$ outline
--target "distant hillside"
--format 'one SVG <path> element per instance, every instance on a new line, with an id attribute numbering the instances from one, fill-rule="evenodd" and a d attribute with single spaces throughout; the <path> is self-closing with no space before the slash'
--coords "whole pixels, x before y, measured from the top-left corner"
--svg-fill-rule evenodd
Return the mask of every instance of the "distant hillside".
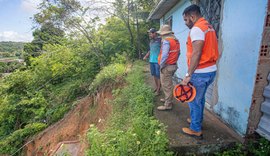
<path id="1" fill-rule="evenodd" d="M 21 42 L 15 42 L 7 41 L 9 42 L 3 41 L 1 42 L 0 43 L 0 52 L 21 52 L 23 51 L 23 47 L 25 43 Z"/>

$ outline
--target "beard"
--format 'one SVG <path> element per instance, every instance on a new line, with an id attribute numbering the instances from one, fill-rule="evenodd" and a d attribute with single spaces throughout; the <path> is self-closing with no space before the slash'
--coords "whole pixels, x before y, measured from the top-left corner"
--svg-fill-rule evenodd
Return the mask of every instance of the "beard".
<path id="1" fill-rule="evenodd" d="M 194 25 L 194 24 L 191 20 L 189 24 L 187 24 L 187 26 L 190 30 Z"/>

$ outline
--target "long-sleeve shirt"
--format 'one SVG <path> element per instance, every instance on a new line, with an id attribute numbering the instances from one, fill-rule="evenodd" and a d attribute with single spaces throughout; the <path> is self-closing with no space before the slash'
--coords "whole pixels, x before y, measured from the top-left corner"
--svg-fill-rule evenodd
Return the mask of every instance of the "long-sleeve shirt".
<path id="1" fill-rule="evenodd" d="M 166 61 L 169 55 L 170 47 L 170 42 L 167 40 L 163 40 L 162 45 L 162 52 L 160 64 L 160 69 L 161 69 L 166 66 Z"/>

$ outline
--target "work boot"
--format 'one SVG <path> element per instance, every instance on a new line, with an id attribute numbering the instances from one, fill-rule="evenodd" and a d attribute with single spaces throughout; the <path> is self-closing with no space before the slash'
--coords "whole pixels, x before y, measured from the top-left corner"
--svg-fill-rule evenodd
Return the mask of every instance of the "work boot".
<path id="1" fill-rule="evenodd" d="M 202 131 L 198 132 L 191 130 L 193 129 L 187 128 L 182 128 L 183 133 L 190 136 L 194 137 L 198 139 L 203 139 L 203 136 Z"/>
<path id="2" fill-rule="evenodd" d="M 187 118 L 186 121 L 189 123 L 187 124 L 191 124 L 191 118 Z M 203 125 L 201 125 L 202 130 L 203 129 Z"/>

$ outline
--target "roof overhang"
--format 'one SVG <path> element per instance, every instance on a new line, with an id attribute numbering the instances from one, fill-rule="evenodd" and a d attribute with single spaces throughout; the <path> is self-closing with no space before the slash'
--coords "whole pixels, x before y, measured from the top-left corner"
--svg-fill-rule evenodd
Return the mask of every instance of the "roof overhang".
<path id="1" fill-rule="evenodd" d="M 171 9 L 179 2 L 182 0 L 161 0 L 152 11 L 151 11 L 149 16 L 147 20 L 153 20 L 160 19 Z"/>

